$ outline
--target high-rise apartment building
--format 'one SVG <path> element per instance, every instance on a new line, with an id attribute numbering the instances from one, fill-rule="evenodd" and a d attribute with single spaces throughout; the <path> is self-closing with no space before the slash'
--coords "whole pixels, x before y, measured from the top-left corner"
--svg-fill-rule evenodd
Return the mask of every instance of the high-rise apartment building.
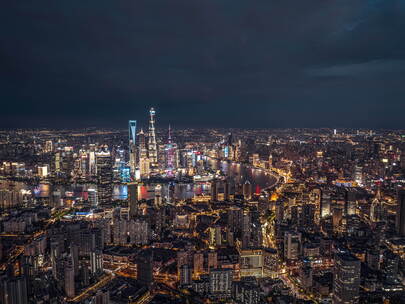
<path id="1" fill-rule="evenodd" d="M 401 236 L 405 236 L 405 189 L 399 189 L 397 195 L 397 204 L 396 223 L 396 229 L 397 233 Z"/>
<path id="2" fill-rule="evenodd" d="M 225 297 L 230 296 L 232 290 L 233 270 L 231 269 L 214 269 L 209 272 L 210 287 L 210 292 L 213 296 L 214 295 Z"/>
<path id="3" fill-rule="evenodd" d="M 292 231 L 287 231 L 284 236 L 284 258 L 287 260 L 297 260 L 301 253 L 301 233 L 296 232 Z"/>
<path id="4" fill-rule="evenodd" d="M 335 255 L 334 275 L 333 284 L 333 304 L 349 304 L 358 303 L 359 299 L 360 271 L 360 267 L 361 263 L 357 258 L 350 254 L 346 253 L 339 253 Z"/>
<path id="5" fill-rule="evenodd" d="M 98 181 L 98 187 L 97 187 L 99 202 L 104 203 L 111 201 L 112 195 L 112 162 L 111 155 L 109 151 L 101 151 L 96 153 L 96 169 Z"/>
<path id="6" fill-rule="evenodd" d="M 138 211 L 138 183 L 129 183 L 127 187 L 128 191 L 128 201 L 129 213 L 129 217 L 130 219 L 135 217 L 137 215 Z"/>

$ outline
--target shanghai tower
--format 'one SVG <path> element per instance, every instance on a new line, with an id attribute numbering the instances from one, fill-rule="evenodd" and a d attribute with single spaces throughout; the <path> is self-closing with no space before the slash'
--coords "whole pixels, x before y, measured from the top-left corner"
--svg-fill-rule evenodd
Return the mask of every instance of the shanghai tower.
<path id="1" fill-rule="evenodd" d="M 148 149 L 149 157 L 151 164 L 152 168 L 157 166 L 157 147 L 155 129 L 155 111 L 153 107 L 150 110 L 149 134 L 148 143 Z"/>

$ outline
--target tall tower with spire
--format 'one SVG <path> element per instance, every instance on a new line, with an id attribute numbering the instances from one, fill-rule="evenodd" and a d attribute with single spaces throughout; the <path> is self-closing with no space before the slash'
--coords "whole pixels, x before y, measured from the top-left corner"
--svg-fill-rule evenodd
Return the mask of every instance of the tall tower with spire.
<path id="1" fill-rule="evenodd" d="M 165 146 L 165 159 L 166 161 L 165 168 L 168 175 L 172 175 L 173 174 L 173 170 L 177 167 L 177 146 L 176 144 L 172 142 L 171 133 L 171 128 L 169 124 L 168 135 L 168 140 L 166 145 Z"/>
<path id="2" fill-rule="evenodd" d="M 157 164 L 157 147 L 155 129 L 155 111 L 153 107 L 150 110 L 149 134 L 148 139 L 148 149 L 149 157 L 151 164 L 154 168 Z"/>
<path id="3" fill-rule="evenodd" d="M 136 120 L 130 120 L 129 123 L 129 162 L 131 173 L 133 176 L 135 174 L 135 170 L 137 161 L 136 150 Z"/>
<path id="4" fill-rule="evenodd" d="M 142 158 L 147 158 L 147 150 L 146 141 L 145 137 L 146 137 L 144 132 L 142 128 L 138 134 L 138 150 L 139 156 L 138 154 L 139 159 Z"/>
<path id="5" fill-rule="evenodd" d="M 170 145 L 171 141 L 171 127 L 169 123 L 168 132 L 168 142 Z"/>
<path id="6" fill-rule="evenodd" d="M 149 176 L 150 168 L 150 162 L 148 157 L 148 153 L 146 142 L 145 134 L 142 128 L 138 134 L 138 149 L 139 167 L 140 177 L 145 178 Z"/>

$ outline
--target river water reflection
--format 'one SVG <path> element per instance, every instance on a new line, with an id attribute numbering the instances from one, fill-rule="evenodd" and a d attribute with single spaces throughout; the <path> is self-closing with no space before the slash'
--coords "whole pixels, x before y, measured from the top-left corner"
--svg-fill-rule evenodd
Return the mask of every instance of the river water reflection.
<path id="1" fill-rule="evenodd" d="M 268 174 L 263 170 L 250 168 L 245 165 L 207 158 L 205 165 L 215 171 L 220 170 L 227 176 L 231 184 L 231 192 L 236 184 L 242 184 L 248 180 L 252 185 L 253 191 L 259 193 L 261 189 L 268 187 L 274 184 L 276 180 L 274 176 Z M 40 184 L 36 186 L 27 186 L 26 184 L 18 182 L 0 181 L 0 188 L 13 188 L 17 190 L 24 189 L 32 191 L 37 198 L 48 198 L 55 195 L 67 197 L 87 199 L 87 189 L 96 189 L 97 185 L 91 184 L 53 185 L 47 184 Z M 210 191 L 210 186 L 209 182 L 197 182 L 193 183 L 175 183 L 171 185 L 166 184 L 162 184 L 162 196 L 167 197 L 170 189 L 172 198 L 179 200 L 191 199 L 196 195 L 209 195 Z M 125 200 L 128 196 L 127 185 L 114 185 L 113 188 L 112 198 L 115 200 Z M 140 199 L 150 199 L 154 197 L 154 191 L 155 185 L 141 185 L 139 189 Z"/>

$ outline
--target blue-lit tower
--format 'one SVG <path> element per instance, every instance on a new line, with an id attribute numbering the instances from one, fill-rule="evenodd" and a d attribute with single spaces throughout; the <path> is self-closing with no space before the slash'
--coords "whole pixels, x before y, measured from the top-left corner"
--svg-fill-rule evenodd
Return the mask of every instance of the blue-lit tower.
<path id="1" fill-rule="evenodd" d="M 136 143 L 136 120 L 129 120 L 129 143 L 135 145 Z"/>

